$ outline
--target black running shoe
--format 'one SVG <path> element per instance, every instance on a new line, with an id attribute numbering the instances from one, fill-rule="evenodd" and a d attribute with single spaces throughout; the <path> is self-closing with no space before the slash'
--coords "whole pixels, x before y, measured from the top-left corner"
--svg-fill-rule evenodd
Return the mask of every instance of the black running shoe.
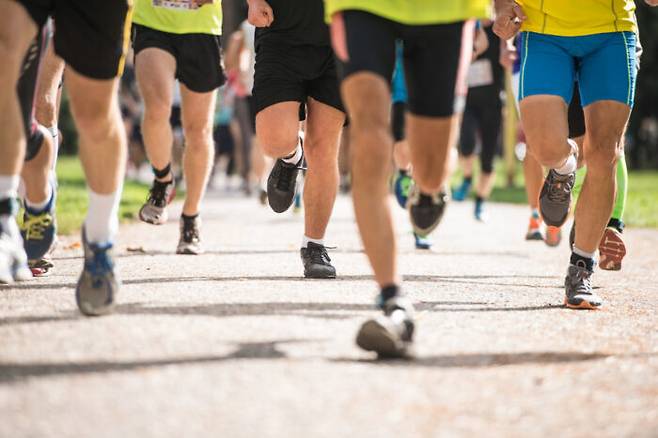
<path id="1" fill-rule="evenodd" d="M 180 222 L 180 237 L 176 252 L 177 254 L 192 255 L 196 255 L 203 254 L 204 250 L 200 238 L 200 232 L 201 220 L 197 215 L 196 217 L 188 219 L 181 217 Z"/>
<path id="2" fill-rule="evenodd" d="M 557 227 L 561 227 L 567 219 L 569 214 L 571 203 L 572 191 L 575 181 L 575 172 L 565 175 L 558 174 L 555 170 L 551 169 L 546 178 L 540 194 L 539 201 L 540 211 L 544 221 L 548 225 Z"/>
<path id="3" fill-rule="evenodd" d="M 413 319 L 413 306 L 406 298 L 397 296 L 386 301 L 381 306 L 384 313 L 376 318 L 366 321 L 361 327 L 357 335 L 356 344 L 364 350 L 376 352 L 380 358 L 402 358 L 410 356 L 415 325 Z"/>
<path id="4" fill-rule="evenodd" d="M 597 309 L 602 307 L 603 301 L 597 294 L 593 292 L 591 281 L 591 276 L 593 272 L 586 267 L 584 262 L 580 261 L 575 265 L 571 264 L 568 269 L 565 281 L 565 305 L 570 308 L 579 309 Z"/>
<path id="5" fill-rule="evenodd" d="M 302 167 L 300 166 L 303 162 L 303 158 L 296 164 L 285 163 L 281 158 L 277 160 L 268 178 L 267 187 L 267 197 L 269 204 L 273 211 L 280 213 L 285 212 L 291 205 L 295 195 L 297 175 Z"/>
<path id="6" fill-rule="evenodd" d="M 162 182 L 155 179 L 149 191 L 149 195 L 146 202 L 141 208 L 139 212 L 139 218 L 144 222 L 156 225 L 162 225 L 166 223 L 168 219 L 168 214 L 166 208 L 175 198 L 176 193 L 174 180 L 167 182 Z"/>
<path id="7" fill-rule="evenodd" d="M 440 223 L 444 214 L 449 198 L 445 192 L 440 192 L 432 195 L 428 195 L 421 192 L 418 187 L 414 185 L 411 190 L 407 206 L 409 211 L 410 218 L 413 229 L 416 234 L 426 236 L 430 234 Z"/>
<path id="8" fill-rule="evenodd" d="M 322 245 L 311 242 L 309 242 L 306 248 L 301 248 L 300 252 L 304 267 L 304 276 L 307 278 L 321 278 L 325 279 L 332 278 L 336 278 L 336 270 L 331 264 L 331 260 L 327 252 L 326 248 Z"/>

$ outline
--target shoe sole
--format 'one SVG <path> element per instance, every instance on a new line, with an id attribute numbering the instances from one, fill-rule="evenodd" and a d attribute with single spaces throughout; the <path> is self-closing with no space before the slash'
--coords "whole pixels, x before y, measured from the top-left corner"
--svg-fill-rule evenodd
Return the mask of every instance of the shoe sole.
<path id="1" fill-rule="evenodd" d="M 600 257 L 599 264 L 600 268 L 604 270 L 616 271 L 621 270 L 622 265 L 622 261 L 626 254 L 626 248 L 624 243 L 620 236 L 610 229 L 605 229 L 599 248 Z"/>
<path id="2" fill-rule="evenodd" d="M 168 216 L 164 210 L 163 214 L 160 219 L 156 220 L 146 217 L 143 214 L 143 206 L 140 210 L 138 215 L 140 220 L 143 222 L 154 225 L 163 225 L 167 222 L 168 218 Z"/>
<path id="3" fill-rule="evenodd" d="M 565 297 L 564 301 L 564 305 L 568 308 L 572 309 L 591 310 L 599 310 L 602 306 L 602 304 L 597 305 L 593 305 L 593 304 L 585 300 L 582 301 L 578 304 L 573 304 L 569 303 L 567 298 Z"/>
<path id="4" fill-rule="evenodd" d="M 194 251 L 187 249 L 179 250 L 178 248 L 176 251 L 176 254 L 183 255 L 201 255 L 205 252 L 202 250 L 198 251 Z"/>
<path id="5" fill-rule="evenodd" d="M 561 234 L 561 230 L 559 233 L 558 231 L 557 239 L 555 240 L 551 240 L 548 233 L 547 232 L 546 237 L 544 240 L 547 246 L 552 247 L 556 247 L 560 244 L 562 239 Z"/>
<path id="6" fill-rule="evenodd" d="M 110 304 L 105 306 L 94 308 L 87 306 L 83 306 L 80 300 L 79 293 L 78 289 L 76 289 L 76 300 L 78 308 L 83 315 L 92 317 L 97 316 L 103 316 L 112 313 L 115 307 L 115 303 L 113 302 Z"/>
<path id="7" fill-rule="evenodd" d="M 403 358 L 408 357 L 408 350 L 406 346 L 402 345 L 393 337 L 389 331 L 375 320 L 368 320 L 361 328 L 356 339 L 356 344 L 363 350 L 376 352 L 380 357 L 389 358 Z"/>
<path id="8" fill-rule="evenodd" d="M 305 270 L 304 272 L 304 276 L 305 278 L 314 279 L 334 279 L 336 278 L 336 274 L 335 272 L 331 273 L 324 273 L 314 274 L 313 272 Z"/>

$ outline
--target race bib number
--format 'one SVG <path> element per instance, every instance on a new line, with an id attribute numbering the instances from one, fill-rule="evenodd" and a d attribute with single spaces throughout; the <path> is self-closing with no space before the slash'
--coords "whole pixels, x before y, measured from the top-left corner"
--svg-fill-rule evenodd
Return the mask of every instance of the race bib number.
<path id="1" fill-rule="evenodd" d="M 490 60 L 486 59 L 480 59 L 473 62 L 470 66 L 467 79 L 469 88 L 481 86 L 492 85 L 494 81 L 493 75 L 493 71 L 492 66 Z"/>
<path id="2" fill-rule="evenodd" d="M 183 9 L 185 10 L 198 9 L 198 5 L 192 0 L 152 0 L 153 7 L 158 7 L 170 9 L 176 9 L 178 10 Z"/>

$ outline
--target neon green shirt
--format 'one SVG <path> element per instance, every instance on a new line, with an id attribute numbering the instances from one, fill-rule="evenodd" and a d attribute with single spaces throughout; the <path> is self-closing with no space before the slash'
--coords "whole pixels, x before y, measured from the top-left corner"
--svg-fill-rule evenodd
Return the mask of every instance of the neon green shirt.
<path id="1" fill-rule="evenodd" d="M 150 28 L 165 32 L 178 34 L 197 33 L 217 35 L 221 35 L 222 23 L 222 15 L 221 0 L 217 0 L 213 3 L 198 7 L 190 0 L 135 0 L 133 22 Z"/>
<path id="2" fill-rule="evenodd" d="M 637 27 L 634 16 L 635 4 L 633 0 L 517 0 L 527 17 L 520 30 L 560 36 L 578 36 L 612 32 L 627 31 L 637 32 Z"/>
<path id="3" fill-rule="evenodd" d="M 399 23 L 410 25 L 424 25 L 448 23 L 466 20 L 472 18 L 486 18 L 490 16 L 490 0 L 325 0 L 325 8 L 327 20 L 336 12 L 347 10 L 359 10 L 368 12 Z"/>

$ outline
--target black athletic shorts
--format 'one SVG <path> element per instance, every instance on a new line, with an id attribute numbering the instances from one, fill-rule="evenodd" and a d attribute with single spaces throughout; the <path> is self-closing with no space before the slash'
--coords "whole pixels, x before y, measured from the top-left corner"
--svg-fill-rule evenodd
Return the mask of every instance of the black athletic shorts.
<path id="1" fill-rule="evenodd" d="M 586 131 L 584 113 L 582 106 L 578 87 L 578 83 L 574 88 L 574 93 L 568 108 L 569 138 L 576 138 L 585 135 Z"/>
<path id="2" fill-rule="evenodd" d="M 176 59 L 176 78 L 193 92 L 204 93 L 215 90 L 224 84 L 225 78 L 221 63 L 221 45 L 219 36 L 208 34 L 179 34 L 164 32 L 134 23 L 133 28 L 133 46 L 135 57 L 142 50 L 148 48 L 156 48 L 166 51 Z"/>
<path id="3" fill-rule="evenodd" d="M 396 38 L 404 42 L 404 64 L 408 94 L 408 107 L 412 114 L 431 117 L 448 117 L 456 112 L 456 92 L 461 56 L 463 22 L 446 24 L 410 26 L 398 23 L 367 12 L 352 10 L 343 12 L 349 61 L 342 64 L 341 75 L 343 79 L 356 72 L 366 71 L 378 74 L 390 83 L 395 63 L 395 54 Z"/>
<path id="4" fill-rule="evenodd" d="M 391 124 L 393 136 L 395 142 L 400 142 L 406 138 L 405 124 L 405 120 L 407 105 L 405 102 L 394 102 L 392 106 L 391 117 Z"/>
<path id="5" fill-rule="evenodd" d="M 132 0 L 18 0 L 26 9 L 39 28 L 43 27 L 50 15 L 54 18 L 56 28 L 54 38 L 54 50 L 69 66 L 82 75 L 93 79 L 108 80 L 121 75 L 128 46 L 130 14 Z"/>
<path id="6" fill-rule="evenodd" d="M 344 112 L 339 90 L 337 68 L 332 48 L 328 46 L 303 45 L 299 46 L 285 46 L 278 44 L 271 44 L 261 41 L 256 51 L 253 95 L 256 113 L 274 104 L 289 101 L 295 101 L 304 104 L 309 97 Z M 303 105 L 300 106 L 300 121 L 304 118 Z"/>

